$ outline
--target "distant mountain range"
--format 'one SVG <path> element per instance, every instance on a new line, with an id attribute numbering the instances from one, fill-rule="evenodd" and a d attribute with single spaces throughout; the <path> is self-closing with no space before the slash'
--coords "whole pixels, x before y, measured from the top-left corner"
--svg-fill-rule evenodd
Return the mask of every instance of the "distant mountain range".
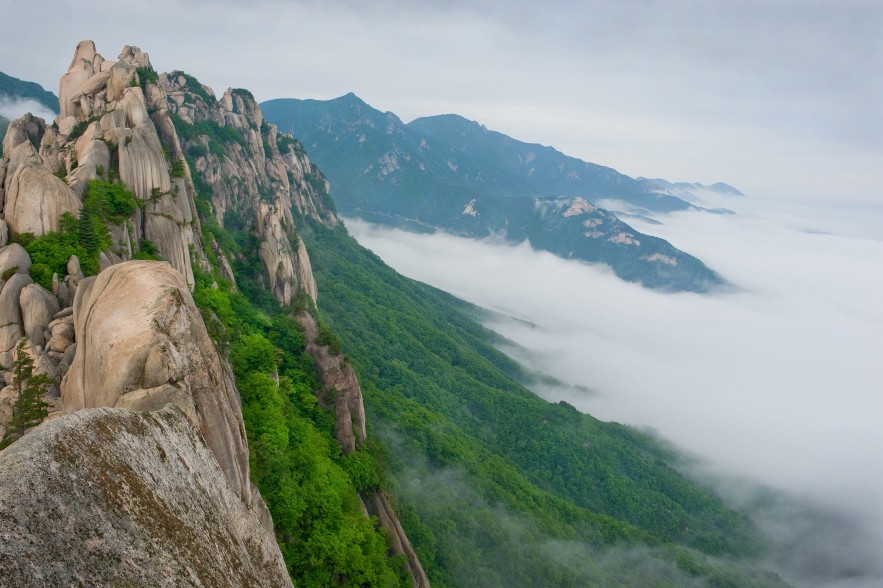
<path id="1" fill-rule="evenodd" d="M 630 213 L 649 215 L 698 208 L 679 195 L 690 192 L 684 187 L 659 180 L 635 179 L 609 168 L 569 157 L 552 148 L 522 142 L 456 115 L 426 116 L 405 125 L 395 114 L 379 112 L 351 93 L 330 101 L 286 99 L 271 100 L 261 105 L 266 119 L 298 138 L 329 179 L 338 209 L 345 215 L 415 231 L 442 231 L 469 237 L 500 235 L 515 243 L 528 239 L 533 247 L 564 257 L 609 265 L 619 277 L 657 289 L 705 292 L 724 283 L 722 278 L 696 258 L 677 249 L 664 240 L 638 232 L 610 212 L 592 203 L 600 200 L 624 203 Z M 723 183 L 702 189 L 739 192 Z"/>

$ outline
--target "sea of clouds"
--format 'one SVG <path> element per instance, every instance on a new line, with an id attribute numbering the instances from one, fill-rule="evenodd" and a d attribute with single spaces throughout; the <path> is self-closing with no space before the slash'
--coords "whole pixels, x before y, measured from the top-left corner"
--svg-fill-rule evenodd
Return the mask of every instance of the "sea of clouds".
<path id="1" fill-rule="evenodd" d="M 674 245 L 701 258 L 735 287 L 713 295 L 658 292 L 619 280 L 605 266 L 591 266 L 533 250 L 527 243 L 514 245 L 492 240 L 476 241 L 443 234 L 419 235 L 346 219 L 350 233 L 399 271 L 496 312 L 486 323 L 513 343 L 504 350 L 534 369 L 554 376 L 570 386 L 536 388 L 536 392 L 551 400 L 565 400 L 594 416 L 650 429 L 696 458 L 690 470 L 718 484 L 721 491 L 746 508 L 755 509 L 759 519 L 789 552 L 783 556 L 794 569 L 786 572 L 801 585 L 864 586 L 883 581 L 883 425 L 883 221 L 883 209 L 852 210 L 757 198 L 715 197 L 706 193 L 704 205 L 730 208 L 736 215 L 685 212 L 661 217 L 662 226 L 627 218 L 639 230 L 668 239 Z M 756 498 L 761 485 L 789 495 L 788 504 Z M 807 515 L 799 524 L 796 512 Z"/>

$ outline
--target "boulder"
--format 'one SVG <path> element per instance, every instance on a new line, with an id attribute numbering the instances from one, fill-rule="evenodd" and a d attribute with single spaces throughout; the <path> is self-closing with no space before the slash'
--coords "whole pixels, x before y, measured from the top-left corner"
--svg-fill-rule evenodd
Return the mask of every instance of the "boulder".
<path id="1" fill-rule="evenodd" d="M 19 301 L 21 309 L 23 326 L 25 334 L 30 337 L 34 344 L 43 345 L 42 341 L 37 342 L 42 336 L 43 331 L 53 319 L 52 318 L 60 309 L 58 301 L 54 295 L 37 283 L 31 283 L 21 290 Z M 40 337 L 35 337 L 38 332 Z"/>
<path id="2" fill-rule="evenodd" d="M 46 122 L 42 119 L 29 113 L 9 123 L 6 134 L 2 140 L 3 153 L 11 153 L 19 145 L 26 142 L 30 143 L 36 150 L 40 146 L 40 141 L 46 129 Z"/>
<path id="3" fill-rule="evenodd" d="M 4 275 L 8 272 L 12 272 L 15 267 L 14 273 L 18 273 L 28 275 L 30 270 L 31 262 L 29 255 L 23 247 L 17 243 L 13 243 L 0 248 L 0 276 Z"/>
<path id="4" fill-rule="evenodd" d="M 81 269 L 78 257 L 76 255 L 72 255 L 69 259 L 66 267 L 67 271 L 67 275 L 72 276 L 80 280 L 81 280 L 85 277 Z"/>
<path id="5" fill-rule="evenodd" d="M 77 344 L 75 357 L 61 384 L 62 404 L 65 411 L 96 407 L 125 407 L 135 410 L 152 410 L 167 402 L 173 403 L 191 417 L 219 462 L 231 489 L 246 502 L 250 502 L 248 454 L 238 394 L 229 367 L 220 357 L 206 330 L 183 276 L 166 262 L 132 261 L 111 266 L 97 276 L 80 281 L 74 302 L 74 320 Z"/>
<path id="6" fill-rule="evenodd" d="M 19 301 L 22 290 L 27 286 L 32 283 L 32 279 L 27 274 L 13 274 L 0 292 L 0 366 L 7 368 L 12 364 L 11 352 L 19 340 L 25 335 L 21 310 Z"/>
<path id="7" fill-rule="evenodd" d="M 54 418 L 33 429 L 0 454 L 0 567 L 3 571 L 0 585 L 26 588 L 44 586 L 135 586 L 288 587 L 292 586 L 274 536 L 227 485 L 223 471 L 191 421 L 174 406 L 156 412 L 140 413 L 108 408 L 84 410 Z"/>
<path id="8" fill-rule="evenodd" d="M 42 163 L 34 163 L 32 155 L 39 159 L 31 143 L 24 143 L 16 148 L 20 163 L 10 177 L 6 178 L 6 191 L 3 212 L 11 236 L 29 232 L 38 236 L 53 231 L 59 231 L 61 215 L 66 212 L 76 216 L 81 208 L 81 202 L 77 196 L 64 181 L 53 175 Z"/>

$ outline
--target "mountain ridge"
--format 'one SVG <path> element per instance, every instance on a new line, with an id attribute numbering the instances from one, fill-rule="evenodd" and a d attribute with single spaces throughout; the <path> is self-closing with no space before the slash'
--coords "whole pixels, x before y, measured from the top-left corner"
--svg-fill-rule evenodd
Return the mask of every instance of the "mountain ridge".
<path id="1" fill-rule="evenodd" d="M 339 210 L 370 221 L 420 231 L 436 229 L 476 239 L 496 234 L 512 242 L 530 241 L 531 245 L 563 257 L 609 265 L 620 278 L 665 290 L 706 292 L 725 285 L 725 280 L 694 257 L 657 238 L 640 233 L 609 212 L 590 203 L 596 197 L 631 199 L 635 204 L 665 210 L 686 210 L 694 206 L 675 196 L 647 191 L 646 184 L 607 168 L 565 156 L 553 148 L 519 142 L 457 115 L 426 117 L 404 124 L 394 113 L 381 113 L 351 93 L 329 101 L 281 99 L 263 103 L 267 118 L 296 133 L 333 182 Z"/>

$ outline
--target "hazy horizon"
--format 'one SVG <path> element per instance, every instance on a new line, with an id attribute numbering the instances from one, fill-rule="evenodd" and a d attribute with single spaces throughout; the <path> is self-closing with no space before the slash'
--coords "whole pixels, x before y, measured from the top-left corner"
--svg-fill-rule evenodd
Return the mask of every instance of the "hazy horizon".
<path id="1" fill-rule="evenodd" d="M 439 3 L 384 0 L 367 6 L 352 2 L 259 0 L 245 5 L 226 1 L 185 3 L 166 0 L 151 3 L 99 0 L 87 12 L 41 0 L 25 3 L 8 3 L 2 10 L 7 23 L 39 23 L 40 47 L 34 47 L 31 26 L 9 26 L 0 40 L 0 71 L 42 85 L 55 93 L 79 40 L 92 39 L 105 57 L 114 60 L 126 43 L 148 52 L 157 71 L 185 70 L 221 94 L 228 87 L 248 88 L 260 101 L 284 97 L 330 99 L 352 91 L 378 110 L 396 112 L 406 122 L 421 116 L 456 113 L 526 142 L 536 142 L 632 176 L 661 177 L 672 181 L 725 182 L 751 194 L 771 190 L 794 201 L 835 201 L 846 207 L 877 203 L 883 179 L 883 78 L 871 73 L 883 70 L 883 5 L 872 0 L 750 1 L 737 3 L 697 0 L 631 2 L 558 0 L 541 5 L 519 0 Z"/>

